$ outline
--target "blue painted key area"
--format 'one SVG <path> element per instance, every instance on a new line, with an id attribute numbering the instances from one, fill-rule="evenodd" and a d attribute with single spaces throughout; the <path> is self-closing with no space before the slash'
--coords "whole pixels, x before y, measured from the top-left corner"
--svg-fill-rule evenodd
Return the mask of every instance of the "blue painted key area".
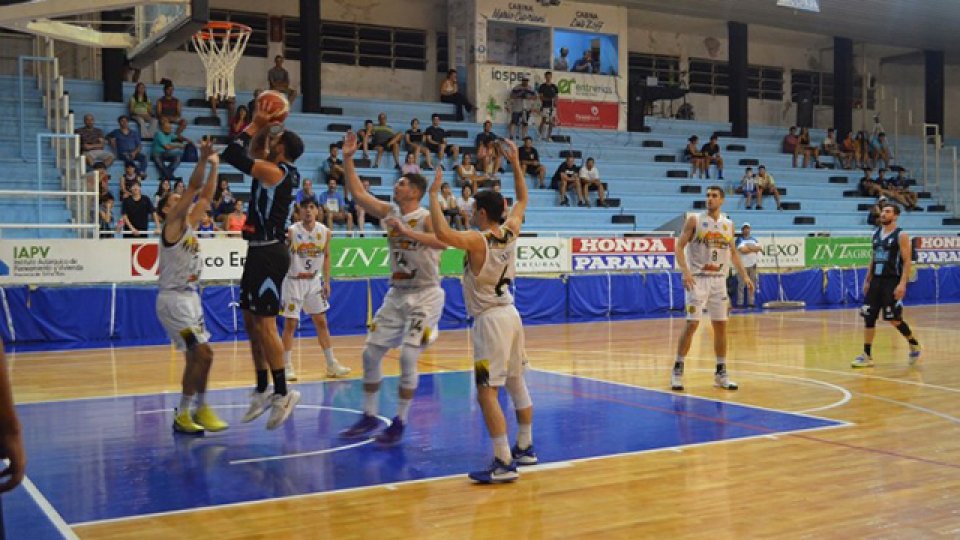
<path id="1" fill-rule="evenodd" d="M 359 418 L 362 399 L 362 382 L 353 380 L 297 384 L 304 397 L 291 420 L 276 431 L 265 430 L 266 415 L 248 424 L 239 423 L 248 403 L 249 388 L 212 391 L 209 400 L 231 426 L 227 431 L 199 437 L 172 434 L 170 426 L 178 394 L 153 395 L 26 404 L 18 407 L 30 459 L 28 475 L 60 515 L 70 524 L 447 476 L 464 474 L 487 465 L 492 451 L 474 395 L 472 372 L 423 374 L 404 441 L 394 448 L 380 448 L 370 440 L 344 441 L 336 434 Z M 835 426 L 840 422 L 533 370 L 527 375 L 535 407 L 534 441 L 542 464 L 546 463 Z M 29 530 L 39 519 L 11 519 L 7 516 L 8 538 L 37 538 Z M 396 410 L 396 378 L 385 379 L 380 412 L 386 417 Z M 509 406 L 504 407 L 515 433 Z"/>

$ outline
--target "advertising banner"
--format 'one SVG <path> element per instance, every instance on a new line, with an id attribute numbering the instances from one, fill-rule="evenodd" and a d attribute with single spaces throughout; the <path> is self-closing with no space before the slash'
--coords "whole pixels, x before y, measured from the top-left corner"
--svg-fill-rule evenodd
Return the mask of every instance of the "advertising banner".
<path id="1" fill-rule="evenodd" d="M 805 239 L 805 262 L 808 267 L 838 266 L 865 266 L 870 263 L 872 252 L 871 239 L 867 237 L 814 237 Z"/>
<path id="2" fill-rule="evenodd" d="M 569 239 L 563 238 L 536 238 L 520 237 L 518 241 L 517 256 L 517 274 L 555 273 L 565 273 L 571 270 Z"/>
<path id="3" fill-rule="evenodd" d="M 764 250 L 759 253 L 758 268 L 776 268 L 779 261 L 779 268 L 797 268 L 805 266 L 805 237 L 774 237 L 759 235 L 755 236 Z"/>
<path id="4" fill-rule="evenodd" d="M 960 236 L 921 236 L 913 238 L 913 248 L 916 252 L 915 261 L 919 264 L 960 264 Z"/>
<path id="5" fill-rule="evenodd" d="M 675 264 L 675 239 L 671 237 L 633 237 L 631 238 L 573 238 L 571 250 L 573 271 L 628 271 L 673 269 Z"/>
<path id="6" fill-rule="evenodd" d="M 568 127 L 579 127 L 601 129 L 617 129 L 619 119 L 619 107 L 617 103 L 587 101 L 574 101 L 562 99 L 558 100 L 557 117 L 560 125 Z"/>

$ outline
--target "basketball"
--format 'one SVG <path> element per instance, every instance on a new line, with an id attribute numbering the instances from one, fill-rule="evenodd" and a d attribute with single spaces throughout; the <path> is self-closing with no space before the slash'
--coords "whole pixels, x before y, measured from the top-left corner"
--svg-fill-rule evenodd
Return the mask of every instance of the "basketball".
<path id="1" fill-rule="evenodd" d="M 270 116 L 270 119 L 275 122 L 282 122 L 288 117 L 290 108 L 288 99 L 282 94 L 276 91 L 270 90 L 265 90 L 257 97 L 257 106 L 259 110 L 267 112 Z"/>

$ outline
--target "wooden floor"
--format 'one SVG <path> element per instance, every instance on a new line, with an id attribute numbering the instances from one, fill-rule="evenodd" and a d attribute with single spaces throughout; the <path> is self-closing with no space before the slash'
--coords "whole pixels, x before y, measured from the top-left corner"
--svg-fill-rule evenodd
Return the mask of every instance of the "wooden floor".
<path id="1" fill-rule="evenodd" d="M 734 317 L 730 323 L 730 371 L 742 390 L 728 394 L 712 387 L 711 331 L 701 328 L 688 359 L 688 393 L 793 412 L 807 412 L 856 424 L 850 427 L 578 462 L 569 467 L 526 473 L 513 485 L 476 486 L 463 477 L 343 492 L 78 527 L 74 530 L 80 538 L 405 538 L 808 538 L 913 538 L 960 535 L 960 371 L 956 353 L 960 348 L 960 305 L 907 308 L 906 318 L 925 347 L 921 365 L 908 368 L 906 343 L 891 327 L 880 327 L 874 349 L 877 368 L 854 372 L 848 365 L 862 344 L 862 324 L 856 310 L 773 313 Z M 666 389 L 681 319 L 527 327 L 528 352 L 534 367 L 633 385 Z M 166 347 L 10 355 L 18 402 L 153 392 L 177 392 L 182 360 Z M 247 343 L 217 343 L 213 387 L 238 387 L 252 382 Z M 464 370 L 471 366 L 467 332 L 446 332 L 420 363 L 423 371 Z M 322 358 L 314 340 L 301 340 L 300 371 L 304 380 L 319 380 Z M 338 357 L 359 373 L 362 336 L 334 339 Z M 396 374 L 396 362 L 385 362 L 386 374 Z"/>

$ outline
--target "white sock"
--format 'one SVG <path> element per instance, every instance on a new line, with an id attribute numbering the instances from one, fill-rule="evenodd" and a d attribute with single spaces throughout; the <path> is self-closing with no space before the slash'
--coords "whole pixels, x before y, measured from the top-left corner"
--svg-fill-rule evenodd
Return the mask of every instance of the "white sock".
<path id="1" fill-rule="evenodd" d="M 196 394 L 196 404 L 197 408 L 201 408 L 202 407 L 206 404 L 205 401 L 205 394 L 204 392 L 200 392 Z"/>
<path id="2" fill-rule="evenodd" d="M 178 410 L 179 413 L 183 413 L 184 411 L 189 412 L 191 403 L 193 399 L 193 396 L 189 396 L 185 394 L 181 394 L 180 404 Z"/>
<path id="3" fill-rule="evenodd" d="M 398 402 L 398 406 L 397 415 L 402 422 L 406 424 L 410 408 L 412 404 L 412 399 L 406 399 L 400 398 Z"/>
<path id="4" fill-rule="evenodd" d="M 512 455 L 507 435 L 505 433 L 504 435 L 492 438 L 494 453 L 496 457 L 506 464 L 510 464 L 512 461 Z"/>
<path id="5" fill-rule="evenodd" d="M 364 392 L 364 403 L 363 410 L 366 415 L 375 416 L 378 412 L 378 392 Z"/>
<path id="6" fill-rule="evenodd" d="M 323 353 L 326 359 L 327 367 L 332 367 L 336 365 L 336 360 L 334 356 L 333 349 L 328 347 L 327 349 L 323 349 Z"/>
<path id="7" fill-rule="evenodd" d="M 283 358 L 285 366 L 291 366 L 292 360 L 292 350 L 287 350 L 289 351 L 284 351 L 283 356 Z"/>
<path id="8" fill-rule="evenodd" d="M 523 424 L 518 424 L 517 441 L 517 446 L 521 449 L 526 449 L 532 445 L 532 424 Z"/>

